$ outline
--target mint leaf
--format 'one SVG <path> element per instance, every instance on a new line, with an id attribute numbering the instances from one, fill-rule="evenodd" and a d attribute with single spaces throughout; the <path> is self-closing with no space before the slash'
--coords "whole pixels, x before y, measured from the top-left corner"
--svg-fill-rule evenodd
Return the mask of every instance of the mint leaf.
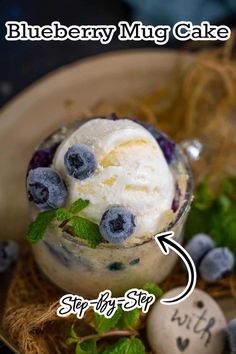
<path id="1" fill-rule="evenodd" d="M 228 196 L 224 194 L 221 194 L 218 199 L 216 203 L 216 204 L 221 211 L 224 212 L 229 210 L 232 205 L 232 203 Z"/>
<path id="2" fill-rule="evenodd" d="M 69 209 L 69 211 L 73 214 L 78 214 L 78 213 L 89 205 L 89 201 L 87 200 L 79 199 L 73 203 Z"/>
<path id="3" fill-rule="evenodd" d="M 236 196 L 236 177 L 230 177 L 232 178 L 225 179 L 222 184 L 222 189 L 223 193 L 224 193 L 231 197 L 231 198 L 235 198 Z"/>
<path id="4" fill-rule="evenodd" d="M 236 257 L 236 203 L 230 206 L 227 210 L 220 210 L 216 211 L 212 218 L 212 220 L 210 234 L 214 240 L 216 244 L 216 246 L 224 247 L 228 247 L 234 254 Z"/>
<path id="5" fill-rule="evenodd" d="M 54 218 L 55 216 L 55 211 L 53 210 L 49 210 L 51 211 L 45 211 L 41 213 L 39 213 L 36 219 L 30 224 L 27 235 L 27 240 L 31 243 L 36 243 L 42 239 L 49 225 Z"/>
<path id="6" fill-rule="evenodd" d="M 68 345 L 73 344 L 78 342 L 78 339 L 70 337 L 66 339 L 66 344 Z"/>
<path id="7" fill-rule="evenodd" d="M 73 216 L 73 214 L 77 214 L 78 213 L 86 207 L 88 206 L 89 202 L 90 201 L 79 199 L 73 203 L 69 209 L 63 208 L 58 208 L 56 211 L 56 217 L 58 221 L 63 221 L 71 219 Z"/>
<path id="8" fill-rule="evenodd" d="M 82 342 L 80 342 L 78 341 L 76 345 L 75 352 L 75 354 L 98 354 L 97 346 L 96 344 L 96 340 L 86 340 Z"/>
<path id="9" fill-rule="evenodd" d="M 203 210 L 198 209 L 193 202 L 184 228 L 184 236 L 186 240 L 188 240 L 193 236 L 198 233 L 205 233 L 209 234 L 210 230 L 211 230 L 211 226 L 213 214 L 213 206 L 209 209 Z"/>
<path id="10" fill-rule="evenodd" d="M 196 189 L 196 195 L 195 204 L 196 208 L 200 209 L 201 210 L 205 210 L 209 208 L 212 204 L 214 199 L 214 195 L 212 191 L 209 188 L 207 179 L 206 179 L 198 185 Z"/>
<path id="11" fill-rule="evenodd" d="M 68 345 L 76 343 L 80 341 L 80 339 L 77 335 L 74 328 L 74 324 L 72 324 L 70 328 L 70 334 L 69 338 L 66 339 L 66 344 L 68 344 Z"/>
<path id="12" fill-rule="evenodd" d="M 80 343 L 78 342 L 75 349 L 75 354 L 88 354 L 88 352 L 87 351 L 82 349 Z"/>
<path id="13" fill-rule="evenodd" d="M 145 352 L 145 348 L 141 340 L 137 338 L 133 337 L 129 337 L 131 338 L 122 338 L 109 348 L 102 352 L 102 354 L 144 354 Z"/>
<path id="14" fill-rule="evenodd" d="M 155 299 L 159 299 L 163 294 L 163 291 L 162 290 L 157 284 L 153 283 L 147 283 L 141 288 L 144 290 L 145 290 L 151 294 L 152 294 L 157 298 Z"/>
<path id="15" fill-rule="evenodd" d="M 96 342 L 96 340 L 87 340 L 83 342 L 80 345 L 81 349 L 85 351 L 86 353 L 91 354 L 97 354 L 98 352 Z"/>
<path id="16" fill-rule="evenodd" d="M 134 309 L 130 311 L 126 311 L 122 310 L 122 314 L 117 324 L 118 327 L 122 329 L 130 329 L 134 328 L 138 325 L 140 318 L 141 311 L 137 308 Z"/>
<path id="17" fill-rule="evenodd" d="M 104 242 L 104 240 L 101 235 L 99 229 L 98 225 L 94 223 L 87 219 L 81 217 L 75 216 L 71 219 L 71 223 L 74 228 L 74 231 L 77 236 L 82 239 L 85 239 L 92 248 L 95 248 L 99 243 Z"/>
<path id="18" fill-rule="evenodd" d="M 118 308 L 114 314 L 111 318 L 106 318 L 106 317 L 95 312 L 94 311 L 95 327 L 96 331 L 101 335 L 108 331 L 116 326 L 119 320 L 122 315 L 122 310 L 119 306 Z"/>
<path id="19" fill-rule="evenodd" d="M 226 179 L 223 181 L 221 189 L 217 194 L 213 195 L 213 193 L 209 192 L 209 188 L 205 182 L 198 187 L 196 191 L 196 198 L 190 210 L 190 212 L 185 225 L 185 239 L 189 239 L 197 233 L 208 233 L 213 239 L 218 247 L 228 247 L 236 255 L 236 198 L 235 200 L 236 192 L 236 177 Z M 205 200 L 204 204 L 199 204 L 199 200 Z"/>
<path id="20" fill-rule="evenodd" d="M 74 324 L 72 324 L 70 328 L 70 337 L 75 338 L 78 340 L 79 338 L 76 333 L 74 328 Z"/>
<path id="21" fill-rule="evenodd" d="M 73 216 L 71 212 L 68 210 L 64 208 L 60 208 L 55 211 L 56 217 L 57 220 L 59 221 L 63 221 L 68 220 Z"/>

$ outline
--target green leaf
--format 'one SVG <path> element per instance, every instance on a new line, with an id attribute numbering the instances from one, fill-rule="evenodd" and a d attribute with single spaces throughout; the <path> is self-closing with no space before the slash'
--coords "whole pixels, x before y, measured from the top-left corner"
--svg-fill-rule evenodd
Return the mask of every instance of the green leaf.
<path id="1" fill-rule="evenodd" d="M 209 208 L 211 206 L 214 199 L 214 195 L 212 191 L 209 188 L 207 179 L 204 180 L 204 181 L 197 186 L 196 192 L 195 207 L 201 210 L 205 210 Z"/>
<path id="2" fill-rule="evenodd" d="M 157 298 L 155 299 L 159 299 L 163 294 L 163 291 L 162 290 L 157 284 L 153 283 L 147 283 L 143 286 L 143 290 L 145 290 L 151 294 L 152 294 Z"/>
<path id="3" fill-rule="evenodd" d="M 236 257 L 236 198 L 235 200 L 236 192 L 236 177 L 230 178 L 224 180 L 220 191 L 212 197 L 212 192 L 209 198 L 209 190 L 208 186 L 204 185 L 205 187 L 197 188 L 196 193 L 196 200 L 194 201 L 185 225 L 185 238 L 188 239 L 198 233 L 208 233 L 213 239 L 216 245 L 222 247 L 227 247 L 233 251 Z M 199 208 L 198 201 L 202 198 L 203 201 L 205 192 L 208 197 L 204 198 L 207 200 L 211 199 L 211 203 L 205 203 L 206 208 Z"/>
<path id="4" fill-rule="evenodd" d="M 232 204 L 232 203 L 228 196 L 224 194 L 221 194 L 218 199 L 216 205 L 217 203 L 217 205 L 221 210 L 221 211 L 225 212 L 225 211 L 229 210 Z"/>
<path id="5" fill-rule="evenodd" d="M 97 354 L 98 352 L 96 342 L 96 340 L 86 340 L 82 342 L 78 342 L 75 349 L 75 354 Z"/>
<path id="6" fill-rule="evenodd" d="M 194 235 L 198 233 L 209 233 L 211 229 L 211 225 L 213 213 L 213 208 L 211 208 L 207 210 L 201 210 L 196 207 L 194 203 L 193 203 L 185 225 L 184 228 L 184 236 L 186 240 L 188 240 Z"/>
<path id="7" fill-rule="evenodd" d="M 75 343 L 77 343 L 79 339 L 74 338 L 70 337 L 66 339 L 66 344 L 69 345 Z"/>
<path id="8" fill-rule="evenodd" d="M 223 193 L 224 193 L 231 197 L 231 198 L 236 196 L 236 177 L 232 177 L 224 180 L 223 179 L 222 188 Z"/>
<path id="9" fill-rule="evenodd" d="M 122 329 L 130 329 L 134 328 L 138 325 L 140 317 L 141 312 L 140 309 L 136 308 L 130 311 L 123 311 L 122 309 L 122 314 L 117 324 L 118 327 Z"/>
<path id="10" fill-rule="evenodd" d="M 55 216 L 55 211 L 53 210 L 49 210 L 51 211 L 45 211 L 41 213 L 39 213 L 36 219 L 30 224 L 27 235 L 27 240 L 31 243 L 36 243 L 42 239 L 49 225 L 54 218 Z"/>
<path id="11" fill-rule="evenodd" d="M 70 328 L 70 337 L 74 338 L 79 339 L 79 338 L 76 333 L 74 328 L 74 324 L 72 324 Z"/>
<path id="12" fill-rule="evenodd" d="M 145 348 L 141 340 L 137 338 L 133 337 L 129 337 L 131 338 L 122 338 L 109 348 L 102 352 L 102 354 L 144 354 L 145 352 Z"/>
<path id="13" fill-rule="evenodd" d="M 94 311 L 95 327 L 96 331 L 101 335 L 113 328 L 116 327 L 117 324 L 122 315 L 122 310 L 119 306 L 118 308 L 114 314 L 111 318 L 106 318 L 106 317 L 95 312 Z"/>
<path id="14" fill-rule="evenodd" d="M 80 343 L 78 342 L 75 349 L 75 354 L 87 354 L 88 352 L 82 349 Z"/>
<path id="15" fill-rule="evenodd" d="M 94 223 L 87 219 L 81 217 L 75 216 L 71 219 L 71 223 L 74 228 L 74 231 L 77 236 L 82 239 L 85 239 L 92 248 L 94 248 L 99 244 L 104 241 L 100 233 L 98 225 Z"/>
<path id="16" fill-rule="evenodd" d="M 73 216 L 71 212 L 68 210 L 64 208 L 61 208 L 57 209 L 55 213 L 56 215 L 56 219 L 59 221 L 63 221 L 68 220 Z"/>
<path id="17" fill-rule="evenodd" d="M 78 213 L 89 205 L 89 201 L 87 200 L 79 199 L 73 203 L 69 209 L 69 211 L 73 214 L 78 214 Z"/>
<path id="18" fill-rule="evenodd" d="M 86 351 L 86 353 L 91 354 L 97 354 L 98 352 L 96 342 L 96 340 L 87 340 L 85 341 L 80 344 L 82 350 Z"/>
<path id="19" fill-rule="evenodd" d="M 224 247 L 228 247 L 234 254 L 236 257 L 236 202 L 233 206 L 232 204 L 231 207 L 226 210 L 220 210 L 213 215 L 210 233 L 216 244 L 216 246 Z"/>

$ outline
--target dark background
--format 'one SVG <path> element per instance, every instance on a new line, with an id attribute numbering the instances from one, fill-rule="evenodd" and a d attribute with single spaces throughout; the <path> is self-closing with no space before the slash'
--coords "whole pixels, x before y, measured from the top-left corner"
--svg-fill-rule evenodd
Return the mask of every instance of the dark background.
<path id="1" fill-rule="evenodd" d="M 34 42 L 30 41 L 19 41 L 9 42 L 5 40 L 6 29 L 5 22 L 10 20 L 21 21 L 26 21 L 30 24 L 46 25 L 56 20 L 67 26 L 74 24 L 80 25 L 103 24 L 117 24 L 121 19 L 132 23 L 132 10 L 126 3 L 121 0 L 38 0 L 32 1 L 28 0 L 0 0 L 0 107 L 12 97 L 35 80 L 52 70 L 58 67 L 72 62 L 81 58 L 104 52 L 139 47 L 155 47 L 154 42 L 119 41 L 116 37 L 107 45 L 102 45 L 98 42 L 62 41 L 53 41 L 49 42 L 41 41 Z M 171 41 L 164 47 L 179 47 L 187 44 L 183 42 L 176 42 Z M 232 25 L 235 21 L 233 14 L 232 17 L 226 19 L 222 23 Z M 214 0 L 217 2 L 225 0 Z M 165 20 L 163 24 L 168 24 Z"/>
<path id="2" fill-rule="evenodd" d="M 23 0 L 19 1 L 0 0 L 0 31 L 1 35 L 0 46 L 0 106 L 4 104 L 9 98 L 13 96 L 38 78 L 50 71 L 62 65 L 72 62 L 81 58 L 108 51 L 140 46 L 144 46 L 146 43 L 134 42 L 119 42 L 116 37 L 107 45 L 102 45 L 98 42 L 75 42 L 67 40 L 62 42 L 58 41 L 45 42 L 43 41 L 33 42 L 29 41 L 25 42 L 19 41 L 9 42 L 4 39 L 6 33 L 5 22 L 11 20 L 20 21 L 24 20 L 31 24 L 46 25 L 56 20 L 67 26 L 74 24 L 78 25 L 105 24 L 116 24 L 121 20 L 131 21 L 131 12 L 127 5 L 118 0 L 80 0 L 76 1 L 72 0 L 30 1 Z"/>
<path id="3" fill-rule="evenodd" d="M 5 37 L 6 31 L 5 22 L 10 20 L 21 21 L 26 21 L 30 24 L 46 25 L 56 20 L 67 26 L 74 24 L 80 25 L 113 24 L 117 24 L 121 19 L 132 23 L 132 12 L 128 5 L 120 0 L 40 0 L 31 1 L 27 0 L 0 0 L 0 107 L 16 94 L 33 82 L 50 71 L 58 67 L 72 62 L 85 57 L 109 51 L 139 47 L 155 47 L 156 45 L 152 42 L 137 42 L 125 41 L 119 42 L 115 36 L 109 45 L 102 45 L 98 42 L 75 42 L 71 41 L 33 42 L 29 41 L 25 42 L 18 41 L 12 42 L 6 42 Z M 235 15 L 230 15 L 221 22 L 221 23 L 233 26 L 236 21 Z M 173 47 L 188 46 L 188 43 L 176 42 L 170 41 L 165 47 Z M 12 353 L 0 341 L 0 354 L 6 354 Z M 220 23 L 216 20 L 216 24 Z"/>

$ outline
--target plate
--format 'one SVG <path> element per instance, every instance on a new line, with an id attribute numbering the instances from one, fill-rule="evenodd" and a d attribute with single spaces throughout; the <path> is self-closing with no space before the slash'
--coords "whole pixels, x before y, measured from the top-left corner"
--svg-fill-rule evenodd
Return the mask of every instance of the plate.
<path id="1" fill-rule="evenodd" d="M 24 91 L 4 107 L 0 112 L 0 137 L 1 147 L 0 162 L 1 166 L 0 185 L 4 187 L 0 189 L 0 224 L 5 226 L 1 228 L 0 240 L 14 239 L 18 241 L 24 239 L 28 223 L 28 209 L 25 188 L 25 172 L 33 150 L 41 140 L 51 132 L 63 124 L 76 119 L 82 113 L 101 100 L 121 100 L 131 96 L 146 94 L 165 82 L 171 74 L 171 70 L 180 52 L 175 51 L 151 49 L 131 50 L 106 54 L 83 60 L 61 68 L 41 79 Z M 221 303 L 228 318 L 236 317 L 235 300 L 222 299 Z M 1 289 L 6 289 L 10 276 L 0 276 Z M 1 290 L 0 297 L 0 322 L 6 293 Z M 14 346 L 8 339 L 5 334 L 1 330 L 1 336 L 13 350 Z M 68 109 L 70 101 L 74 102 L 75 111 Z M 234 308 L 235 314 L 231 313 Z M 191 56 L 186 54 L 187 58 Z"/>

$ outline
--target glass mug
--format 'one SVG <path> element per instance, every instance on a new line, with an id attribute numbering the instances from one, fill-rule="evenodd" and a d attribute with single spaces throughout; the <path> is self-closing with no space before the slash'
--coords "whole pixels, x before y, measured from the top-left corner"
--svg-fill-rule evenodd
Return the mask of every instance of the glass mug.
<path id="1" fill-rule="evenodd" d="M 144 241 L 143 243 L 126 247 L 117 245 L 105 244 L 100 244 L 95 249 L 81 243 L 79 238 L 74 237 L 66 232 L 59 231 L 54 225 L 48 227 L 47 231 L 42 240 L 32 246 L 35 259 L 39 267 L 46 276 L 54 283 L 61 288 L 68 292 L 76 294 L 89 298 L 96 298 L 101 291 L 109 288 L 114 296 L 121 296 L 127 290 L 134 287 L 138 288 L 149 282 L 159 283 L 165 279 L 173 268 L 177 258 L 177 254 L 172 251 L 168 255 L 164 255 L 155 241 L 154 237 Z M 164 231 L 169 230 L 174 231 L 174 238 L 177 242 L 182 243 L 183 233 L 183 227 L 190 208 L 192 197 L 192 176 L 188 161 L 181 149 L 177 144 L 175 150 L 175 157 L 169 166 L 177 183 L 179 177 L 183 175 L 187 177 L 186 182 L 182 188 L 176 188 L 176 196 L 180 197 L 174 219 Z M 62 127 L 51 135 L 40 144 L 36 151 L 43 149 L 50 149 L 53 151 L 58 144 L 82 124 L 86 121 L 80 120 Z M 30 202 L 32 218 L 36 215 L 36 207 Z"/>

